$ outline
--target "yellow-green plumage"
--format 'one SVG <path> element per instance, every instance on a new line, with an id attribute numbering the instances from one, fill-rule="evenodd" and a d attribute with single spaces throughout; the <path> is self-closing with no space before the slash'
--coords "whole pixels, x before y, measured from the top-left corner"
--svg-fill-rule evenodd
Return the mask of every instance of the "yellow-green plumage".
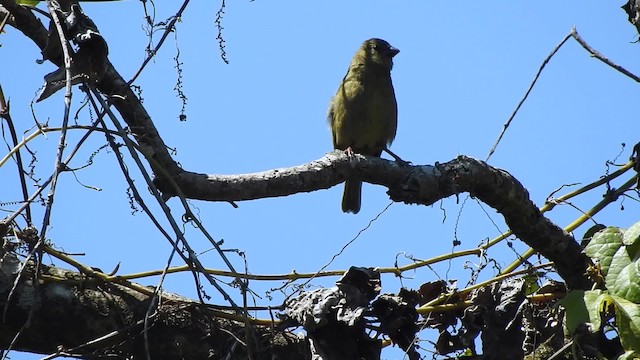
<path id="1" fill-rule="evenodd" d="M 365 41 L 358 50 L 352 60 L 347 73 L 344 78 L 331 102 L 328 116 L 332 131 L 334 149 L 346 150 L 350 149 L 356 153 L 379 157 L 384 149 L 391 144 L 395 136 L 397 127 L 397 106 L 390 73 L 393 66 L 393 58 L 399 51 L 383 40 L 374 38 Z M 345 187 L 342 203 L 342 211 L 347 212 L 358 213 L 361 205 L 361 189 L 362 183 L 357 179 L 350 179 L 345 182 Z"/>

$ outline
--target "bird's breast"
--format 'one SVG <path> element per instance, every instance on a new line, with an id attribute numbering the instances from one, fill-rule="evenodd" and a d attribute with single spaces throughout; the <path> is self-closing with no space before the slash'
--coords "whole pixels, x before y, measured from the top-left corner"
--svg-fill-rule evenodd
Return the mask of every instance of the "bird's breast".
<path id="1" fill-rule="evenodd" d="M 395 136 L 397 119 L 397 108 L 395 96 L 391 80 L 389 76 L 380 78 L 354 77 L 346 77 L 336 97 L 338 103 L 334 104 L 334 110 L 339 108 L 340 112 L 334 114 L 340 124 L 337 145 L 344 148 L 351 147 L 356 152 L 371 155 L 379 155 L 383 148 L 392 141 Z"/>

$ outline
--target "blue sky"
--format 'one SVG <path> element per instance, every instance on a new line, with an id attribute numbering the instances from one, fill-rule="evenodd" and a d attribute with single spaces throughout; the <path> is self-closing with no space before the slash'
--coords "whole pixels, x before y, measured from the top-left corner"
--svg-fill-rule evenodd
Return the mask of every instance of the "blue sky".
<path id="1" fill-rule="evenodd" d="M 620 7 L 624 2 L 576 1 L 509 2 L 335 1 L 227 1 L 223 33 L 229 65 L 220 60 L 214 21 L 219 2 L 190 2 L 177 29 L 134 84 L 141 86 L 144 104 L 168 146 L 176 149 L 175 159 L 189 171 L 222 174 L 248 173 L 302 164 L 319 158 L 332 149 L 326 116 L 327 106 L 361 41 L 380 36 L 401 50 L 392 73 L 399 108 L 398 133 L 391 150 L 417 165 L 446 162 L 461 154 L 484 159 L 544 59 L 574 25 L 588 43 L 609 58 L 636 74 L 640 73 L 638 36 Z M 605 173 L 607 160 L 626 163 L 638 133 L 636 104 L 640 90 L 635 82 L 589 56 L 577 43 L 571 40 L 551 60 L 489 163 L 510 172 L 528 189 L 535 204 L 543 205 L 546 196 L 564 184 L 589 183 Z M 271 274 L 317 271 L 390 203 L 384 188 L 364 184 L 362 210 L 357 216 L 340 212 L 341 187 L 279 198 L 240 202 L 237 210 L 226 203 L 191 202 L 195 212 L 216 239 L 225 239 L 223 247 L 245 251 L 250 273 Z M 59 248 L 72 253 L 86 253 L 77 260 L 109 272 L 120 261 L 120 274 L 163 268 L 171 249 L 143 214 L 131 215 L 123 179 L 111 152 L 101 151 L 90 168 L 61 176 L 48 237 Z M 347 269 L 350 265 L 380 267 L 411 263 L 404 255 L 424 259 L 452 251 L 452 241 L 456 236 L 463 244 L 455 250 L 471 248 L 506 229 L 499 213 L 470 199 L 459 216 L 463 195 L 429 207 L 394 204 L 339 256 L 327 269 Z M 29 105 L 53 64 L 36 65 L 40 51 L 20 33 L 10 28 L 0 36 L 0 65 L 0 83 L 11 104 L 12 116 L 20 132 L 30 129 L 34 123 Z M 147 54 L 141 2 L 131 1 L 82 5 L 109 43 L 110 59 L 125 79 L 131 78 Z M 396 292 L 402 284 L 412 287 L 440 278 L 457 279 L 462 287 L 470 275 L 463 262 L 478 263 L 478 258 L 468 258 L 409 273 L 403 281 L 388 275 L 383 277 L 383 292 Z M 626 227 L 638 220 L 638 203 L 629 199 L 605 209 L 596 219 L 603 224 Z M 52 169 L 58 134 L 51 133 L 29 145 L 38 152 L 37 175 L 47 177 Z M 33 107 L 38 120 L 59 127 L 64 104 L 62 92 Z M 20 200 L 15 168 L 9 162 L 0 169 L 0 202 Z M 183 90 L 188 98 L 185 123 L 178 120 L 181 104 L 174 89 L 177 77 L 174 59 L 179 48 L 183 70 Z M 195 298 L 195 286 L 189 276 L 169 276 L 165 289 Z M 581 214 L 571 206 L 559 206 L 548 216 L 563 227 Z M 105 140 L 97 133 L 70 165 L 80 167 Z M 260 305 L 278 305 L 282 297 L 269 301 L 263 294 L 282 283 L 253 283 L 249 286 L 263 297 L 255 302 Z M 210 246 L 191 225 L 185 225 L 186 236 L 197 251 L 207 251 Z M 488 253 L 503 266 L 514 260 L 514 251 L 501 244 Z M 603 188 L 575 200 L 572 204 L 585 211 L 602 198 Z M 157 2 L 156 22 L 177 12 L 178 3 Z M 226 269 L 213 251 L 200 257 L 206 267 Z M 77 110 L 84 96 L 75 88 L 72 114 Z M 168 201 L 177 217 L 183 214 L 177 199 Z M 402 358 L 396 350 L 384 350 L 383 359 Z M 206 289 L 213 302 L 223 303 L 213 288 Z M 235 267 L 242 270 L 243 260 L 229 253 Z M 89 123 L 89 114 L 83 109 L 77 123 Z M 72 132 L 68 143 L 71 148 L 82 133 Z M 30 355 L 11 353 L 11 359 L 36 359 Z M 336 278 L 312 283 L 330 287 Z M 41 223 L 42 209 L 36 205 L 36 224 Z M 480 278 L 488 279 L 495 273 L 488 268 Z M 102 192 L 88 189 L 80 184 L 102 188 Z M 157 277 L 142 282 L 155 286 Z M 426 331 L 422 338 L 431 339 L 434 334 Z M 516 241 L 517 252 L 527 248 Z M 137 183 L 146 195 L 140 176 Z M 46 261 L 66 267 L 52 258 Z M 575 231 L 580 238 L 585 228 Z"/>

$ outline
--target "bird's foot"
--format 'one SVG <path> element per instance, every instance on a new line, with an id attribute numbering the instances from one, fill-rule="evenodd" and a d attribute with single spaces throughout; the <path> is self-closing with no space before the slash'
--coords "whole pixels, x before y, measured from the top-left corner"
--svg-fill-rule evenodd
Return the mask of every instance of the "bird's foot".
<path id="1" fill-rule="evenodd" d="M 346 155 L 351 159 L 354 155 L 355 154 L 352 148 L 350 147 L 348 147 L 344 150 Z"/>
<path id="2" fill-rule="evenodd" d="M 405 161 L 402 159 L 397 155 L 387 148 L 385 148 L 384 151 L 386 152 L 395 159 L 396 162 L 399 163 L 400 166 L 407 166 L 411 165 L 411 162 Z"/>

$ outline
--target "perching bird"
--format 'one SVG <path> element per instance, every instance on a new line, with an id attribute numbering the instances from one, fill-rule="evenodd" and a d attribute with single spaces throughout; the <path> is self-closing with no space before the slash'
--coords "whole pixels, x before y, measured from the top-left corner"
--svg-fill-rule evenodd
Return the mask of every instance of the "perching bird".
<path id="1" fill-rule="evenodd" d="M 390 74 L 393 64 L 392 58 L 400 52 L 384 40 L 373 38 L 365 41 L 357 51 L 352 60 L 348 70 L 331 102 L 328 117 L 332 131 L 333 145 L 335 149 L 345 150 L 348 154 L 356 153 L 379 157 L 383 151 L 390 145 L 396 135 L 397 123 L 397 104 Z M 357 179 L 350 179 L 345 182 L 342 204 L 342 212 L 358 213 L 361 206 L 361 192 L 362 182 Z"/>

